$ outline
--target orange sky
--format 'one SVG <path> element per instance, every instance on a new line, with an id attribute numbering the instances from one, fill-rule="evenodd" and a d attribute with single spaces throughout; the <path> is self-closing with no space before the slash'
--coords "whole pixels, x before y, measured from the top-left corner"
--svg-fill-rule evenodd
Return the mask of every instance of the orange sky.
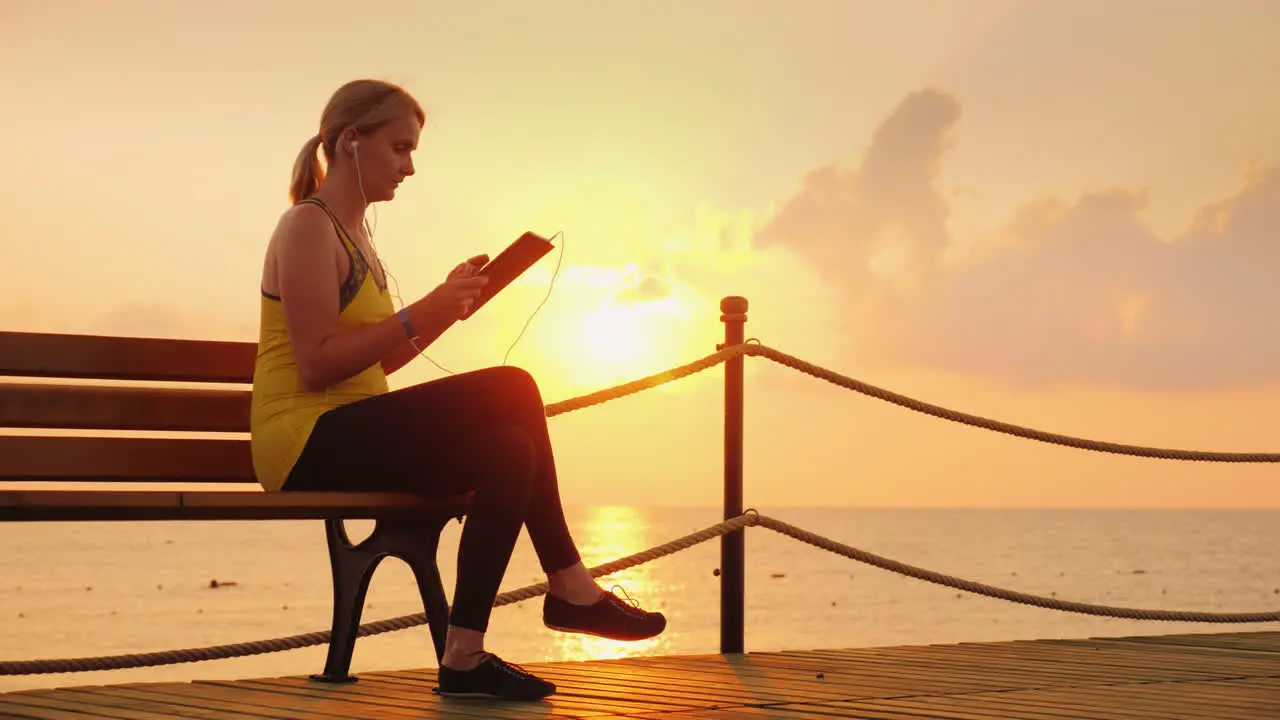
<path id="1" fill-rule="evenodd" d="M 966 2 L 640 3 L 22 2 L 0 0 L 0 66 L 6 101 L 0 222 L 10 271 L 0 295 L 0 321 L 12 329 L 254 339 L 262 249 L 286 198 L 289 169 L 330 92 L 347 79 L 368 75 L 404 83 L 430 113 L 414 176 L 377 215 L 377 243 L 408 302 L 428 291 L 453 264 L 479 251 L 494 254 L 524 230 L 565 233 L 564 264 L 551 297 L 510 358 L 537 375 L 550 402 L 704 356 L 719 339 L 718 298 L 733 293 L 752 300 L 748 335 L 787 352 L 906 394 L 1001 420 L 1112 441 L 1214 450 L 1279 451 L 1280 339 L 1273 328 L 1280 219 L 1280 3 L 970 1 Z M 748 505 L 1280 507 L 1280 485 L 1272 468 L 1138 460 L 1052 447 L 928 419 L 749 358 L 747 485 Z M 717 504 L 720 496 L 721 373 L 716 370 L 663 389 L 550 420 L 568 503 Z M 497 364 L 546 291 L 556 253 L 428 353 L 451 370 Z M 422 359 L 392 378 L 396 387 L 441 375 Z"/>

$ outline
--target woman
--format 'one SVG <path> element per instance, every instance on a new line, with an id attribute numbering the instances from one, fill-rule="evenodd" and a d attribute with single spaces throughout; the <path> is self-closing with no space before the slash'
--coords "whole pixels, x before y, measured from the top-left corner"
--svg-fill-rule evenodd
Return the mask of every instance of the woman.
<path id="1" fill-rule="evenodd" d="M 363 221 L 368 203 L 392 200 L 401 181 L 415 173 L 412 158 L 426 116 L 417 102 L 398 86 L 374 80 L 358 80 L 339 87 L 324 109 L 318 134 L 305 143 L 294 166 L 290 192 L 293 205 L 281 217 L 266 250 L 261 286 L 261 327 L 252 398 L 251 441 L 255 472 L 266 490 L 407 491 L 442 495 L 473 491 L 473 502 L 460 539 L 457 581 L 439 679 L 441 694 L 534 700 L 555 692 L 555 686 L 485 651 L 484 637 L 494 600 L 522 526 L 526 527 L 550 587 L 543 609 L 544 624 L 554 629 L 629 641 L 655 636 L 665 629 L 664 615 L 642 610 L 601 589 L 583 565 L 563 514 L 542 399 L 532 376 L 512 367 L 487 368 L 389 392 L 386 377 L 418 355 L 416 336 L 436 337 L 460 317 L 477 297 L 486 279 L 473 274 L 482 257 L 459 265 L 430 293 L 396 313 L 388 293 L 385 274 Z"/>

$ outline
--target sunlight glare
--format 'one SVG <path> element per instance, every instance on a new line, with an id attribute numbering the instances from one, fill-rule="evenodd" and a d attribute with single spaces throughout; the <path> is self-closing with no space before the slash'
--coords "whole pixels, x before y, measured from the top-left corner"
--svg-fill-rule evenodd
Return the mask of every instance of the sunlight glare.
<path id="1" fill-rule="evenodd" d="M 650 539 L 650 529 L 639 509 L 627 506 L 603 506 L 593 508 L 584 528 L 578 535 L 583 563 L 588 567 L 611 561 L 643 550 Z M 615 641 L 588 635 L 556 634 L 555 639 L 561 657 L 570 660 L 605 659 L 641 655 L 660 654 L 670 641 L 666 633 L 654 638 L 636 642 Z M 652 576 L 650 565 L 646 563 L 616 574 L 599 578 L 598 583 L 607 590 L 612 589 L 625 599 L 630 596 L 648 609 L 660 609 L 659 587 Z"/>
<path id="2" fill-rule="evenodd" d="M 643 300 L 608 299 L 578 316 L 570 333 L 570 350 L 577 379 L 591 386 L 627 381 L 660 371 L 697 357 L 700 351 L 690 341 L 690 313 L 684 301 L 676 296 L 671 295 L 657 299 Z"/>
<path id="3" fill-rule="evenodd" d="M 580 340 L 588 362 L 615 367 L 636 359 L 642 349 L 643 324 L 638 309 L 633 306 L 620 305 L 608 303 L 586 314 L 583 319 Z"/>

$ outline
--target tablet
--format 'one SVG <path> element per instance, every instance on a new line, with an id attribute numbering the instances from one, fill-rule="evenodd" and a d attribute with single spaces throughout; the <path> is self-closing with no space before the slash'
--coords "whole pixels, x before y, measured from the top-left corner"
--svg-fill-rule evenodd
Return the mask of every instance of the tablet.
<path id="1" fill-rule="evenodd" d="M 483 288 L 480 296 L 461 319 L 467 319 L 473 315 L 493 297 L 554 248 L 549 240 L 531 232 L 525 232 L 495 258 L 483 267 L 477 274 L 488 277 L 489 281 Z"/>

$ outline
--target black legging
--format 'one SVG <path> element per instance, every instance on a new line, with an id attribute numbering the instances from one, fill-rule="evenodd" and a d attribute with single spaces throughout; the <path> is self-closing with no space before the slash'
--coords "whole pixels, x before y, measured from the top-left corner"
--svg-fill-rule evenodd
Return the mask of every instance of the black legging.
<path id="1" fill-rule="evenodd" d="M 451 624 L 485 632 L 496 595 L 522 527 L 526 526 L 543 570 L 550 573 L 572 566 L 581 559 L 569 532 L 561 503 L 543 402 L 533 377 L 513 367 L 494 367 L 447 377 L 353 402 L 322 414 L 283 489 L 287 490 L 346 491 L 407 491 L 431 496 L 475 492 L 460 541 L 457 579 Z"/>

